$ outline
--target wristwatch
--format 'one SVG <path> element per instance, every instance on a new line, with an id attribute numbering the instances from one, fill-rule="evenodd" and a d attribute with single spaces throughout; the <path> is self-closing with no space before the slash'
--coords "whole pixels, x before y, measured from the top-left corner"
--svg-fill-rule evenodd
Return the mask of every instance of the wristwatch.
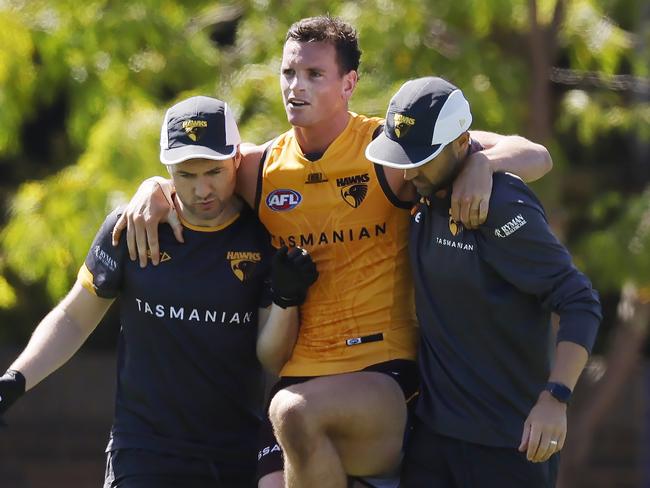
<path id="1" fill-rule="evenodd" d="M 562 403 L 568 404 L 570 400 L 572 394 L 572 390 L 565 385 L 561 383 L 553 382 L 548 382 L 545 387 L 545 390 L 549 392 L 555 399 Z"/>

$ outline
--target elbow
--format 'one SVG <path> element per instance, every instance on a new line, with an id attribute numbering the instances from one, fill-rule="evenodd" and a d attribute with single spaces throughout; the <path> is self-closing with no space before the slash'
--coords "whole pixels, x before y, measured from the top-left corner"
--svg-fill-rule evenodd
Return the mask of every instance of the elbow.
<path id="1" fill-rule="evenodd" d="M 536 177 L 536 179 L 541 178 L 552 170 L 553 166 L 553 161 L 549 151 L 545 146 L 536 143 L 532 143 L 532 148 L 531 148 L 536 156 L 538 163 L 539 173 Z"/>
<path id="2" fill-rule="evenodd" d="M 526 165 L 527 169 L 527 174 L 523 177 L 524 181 L 529 182 L 535 181 L 543 177 L 553 169 L 553 162 L 550 153 L 546 147 L 540 144 L 535 143 L 519 136 L 513 136 L 519 138 L 520 138 L 519 145 L 524 154 L 527 154 L 526 160 L 530 163 Z"/>
<path id="3" fill-rule="evenodd" d="M 540 145 L 540 160 L 542 161 L 542 165 L 543 175 L 547 174 L 552 170 L 553 166 L 553 161 L 549 151 L 546 147 Z"/>

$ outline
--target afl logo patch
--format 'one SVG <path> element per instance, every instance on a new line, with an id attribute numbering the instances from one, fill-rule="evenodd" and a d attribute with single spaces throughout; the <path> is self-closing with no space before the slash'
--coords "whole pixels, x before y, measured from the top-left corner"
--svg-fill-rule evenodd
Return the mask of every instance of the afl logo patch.
<path id="1" fill-rule="evenodd" d="M 294 190 L 288 189 L 278 189 L 269 194 L 266 199 L 266 203 L 269 208 L 274 211 L 284 211 L 291 210 L 296 207 L 301 203 L 302 198 L 301 194 Z"/>

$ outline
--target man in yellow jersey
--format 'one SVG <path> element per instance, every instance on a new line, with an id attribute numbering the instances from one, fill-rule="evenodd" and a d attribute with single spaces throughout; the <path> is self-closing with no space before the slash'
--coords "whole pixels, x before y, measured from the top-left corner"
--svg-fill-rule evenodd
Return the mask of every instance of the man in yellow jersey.
<path id="1" fill-rule="evenodd" d="M 242 147 L 243 160 L 238 172 L 238 193 L 255 209 L 272 236 L 274 245 L 302 246 L 311 253 L 320 274 L 301 308 L 301 324 L 297 339 L 290 331 L 277 338 L 273 345 L 284 363 L 280 382 L 273 391 L 267 434 L 276 434 L 279 442 L 263 437 L 260 451 L 260 487 L 346 487 L 347 476 L 380 478 L 398 471 L 407 417 L 406 403 L 417 387 L 414 361 L 417 335 L 407 251 L 409 212 L 415 191 L 399 171 L 373 164 L 363 155 L 366 147 L 380 129 L 383 121 L 348 112 L 348 103 L 356 86 L 360 53 L 355 29 L 339 19 L 324 16 L 299 20 L 289 29 L 284 48 L 280 80 L 287 116 L 293 128 L 265 145 Z M 507 169 L 530 181 L 550 170 L 550 158 L 544 148 L 519 137 L 472 132 L 472 136 L 487 149 L 472 156 L 464 172 L 456 179 L 451 214 L 471 228 L 486 219 L 492 172 Z M 154 265 L 158 263 L 157 223 L 163 218 L 175 227 L 173 210 L 168 207 L 162 193 L 172 191 L 165 179 L 147 181 L 135 196 L 115 232 L 116 241 L 125 226 L 130 256 L 145 267 L 149 251 Z M 389 486 L 379 479 L 359 481 L 366 486 Z"/>

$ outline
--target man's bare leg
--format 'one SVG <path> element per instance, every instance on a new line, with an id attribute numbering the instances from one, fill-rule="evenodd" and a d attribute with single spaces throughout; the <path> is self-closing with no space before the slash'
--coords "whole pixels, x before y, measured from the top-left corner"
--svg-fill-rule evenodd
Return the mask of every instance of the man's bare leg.
<path id="1" fill-rule="evenodd" d="M 270 416 L 278 440 L 284 452 L 286 485 L 290 488 L 317 486 L 324 488 L 345 488 L 347 484 L 346 473 L 355 476 L 381 475 L 395 470 L 400 461 L 403 437 L 407 414 L 404 396 L 397 382 L 385 374 L 374 372 L 358 372 L 317 378 L 279 391 L 271 401 Z"/>

